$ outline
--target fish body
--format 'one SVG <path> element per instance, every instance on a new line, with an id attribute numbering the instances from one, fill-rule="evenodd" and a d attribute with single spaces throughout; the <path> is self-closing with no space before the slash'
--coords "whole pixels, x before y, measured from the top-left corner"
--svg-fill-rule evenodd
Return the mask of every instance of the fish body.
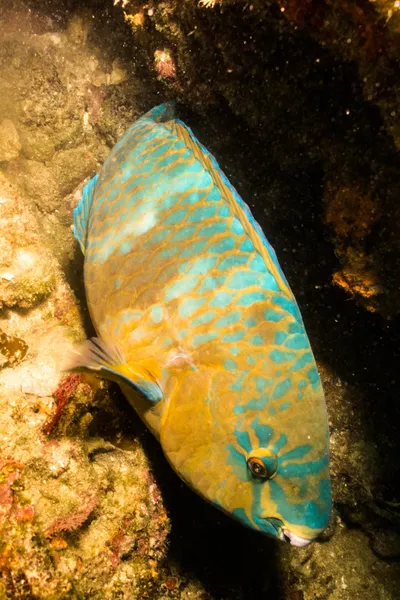
<path id="1" fill-rule="evenodd" d="M 248 208 L 207 150 L 184 123 L 174 116 L 172 104 L 163 104 L 150 111 L 130 127 L 110 153 L 99 174 L 86 185 L 80 204 L 74 211 L 74 231 L 84 253 L 84 279 L 88 307 L 99 337 L 80 350 L 74 367 L 93 370 L 117 382 L 142 419 L 159 440 L 167 459 L 182 479 L 207 500 L 247 526 L 296 545 L 306 545 L 327 526 L 331 507 L 328 425 L 323 390 L 299 309 L 273 250 Z"/>

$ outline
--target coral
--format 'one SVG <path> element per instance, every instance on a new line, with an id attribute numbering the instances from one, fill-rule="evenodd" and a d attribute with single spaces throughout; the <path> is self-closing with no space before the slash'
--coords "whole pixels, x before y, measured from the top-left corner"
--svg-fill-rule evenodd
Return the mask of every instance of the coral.
<path id="1" fill-rule="evenodd" d="M 56 410 L 53 416 L 43 427 L 43 432 L 47 435 L 51 434 L 58 424 L 61 418 L 63 409 L 75 391 L 77 386 L 81 383 L 83 379 L 82 375 L 76 374 L 72 374 L 65 379 L 59 386 L 53 395 L 56 401 Z"/>
<path id="2" fill-rule="evenodd" d="M 70 531 L 75 531 L 85 523 L 99 503 L 98 497 L 94 495 L 85 499 L 74 512 L 68 515 L 58 517 L 49 525 L 45 531 L 45 535 L 49 537 L 61 532 Z"/>
<path id="3" fill-rule="evenodd" d="M 176 79 L 176 68 L 170 52 L 167 48 L 162 50 L 155 50 L 154 56 L 155 68 L 157 72 L 161 79 Z"/>

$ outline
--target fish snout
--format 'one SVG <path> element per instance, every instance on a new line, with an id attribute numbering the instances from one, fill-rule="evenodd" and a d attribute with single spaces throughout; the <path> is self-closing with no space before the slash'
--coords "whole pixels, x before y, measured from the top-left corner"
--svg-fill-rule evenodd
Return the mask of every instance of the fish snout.
<path id="1" fill-rule="evenodd" d="M 312 540 L 308 539 L 305 539 L 300 537 L 286 529 L 284 529 L 283 532 L 283 536 L 285 540 L 290 542 L 291 545 L 299 547 L 304 547 L 311 543 Z"/>

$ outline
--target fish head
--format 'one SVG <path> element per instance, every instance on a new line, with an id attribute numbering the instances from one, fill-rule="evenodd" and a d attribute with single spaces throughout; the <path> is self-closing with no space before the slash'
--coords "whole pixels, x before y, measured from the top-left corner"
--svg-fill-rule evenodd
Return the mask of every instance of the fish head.
<path id="1" fill-rule="evenodd" d="M 308 368 L 306 373 L 296 373 L 285 385 L 285 395 L 280 398 L 279 379 L 262 389 L 255 373 L 249 373 L 239 381 L 227 372 L 203 369 L 188 373 L 176 387 L 162 426 L 160 441 L 170 463 L 183 480 L 208 501 L 247 527 L 296 546 L 305 546 L 315 539 L 327 526 L 331 510 L 331 495 L 329 469 L 329 442 L 327 418 L 324 397 L 318 373 Z M 264 378 L 266 382 L 272 380 L 267 374 Z"/>

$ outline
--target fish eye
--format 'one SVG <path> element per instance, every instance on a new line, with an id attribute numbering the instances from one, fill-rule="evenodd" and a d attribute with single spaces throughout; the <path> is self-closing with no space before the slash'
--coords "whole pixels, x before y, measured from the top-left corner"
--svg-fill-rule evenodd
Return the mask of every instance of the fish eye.
<path id="1" fill-rule="evenodd" d="M 253 476 L 259 479 L 267 479 L 271 478 L 274 474 L 276 469 L 273 469 L 272 465 L 265 464 L 266 462 L 261 458 L 252 456 L 247 459 L 247 465 L 249 469 Z"/>

